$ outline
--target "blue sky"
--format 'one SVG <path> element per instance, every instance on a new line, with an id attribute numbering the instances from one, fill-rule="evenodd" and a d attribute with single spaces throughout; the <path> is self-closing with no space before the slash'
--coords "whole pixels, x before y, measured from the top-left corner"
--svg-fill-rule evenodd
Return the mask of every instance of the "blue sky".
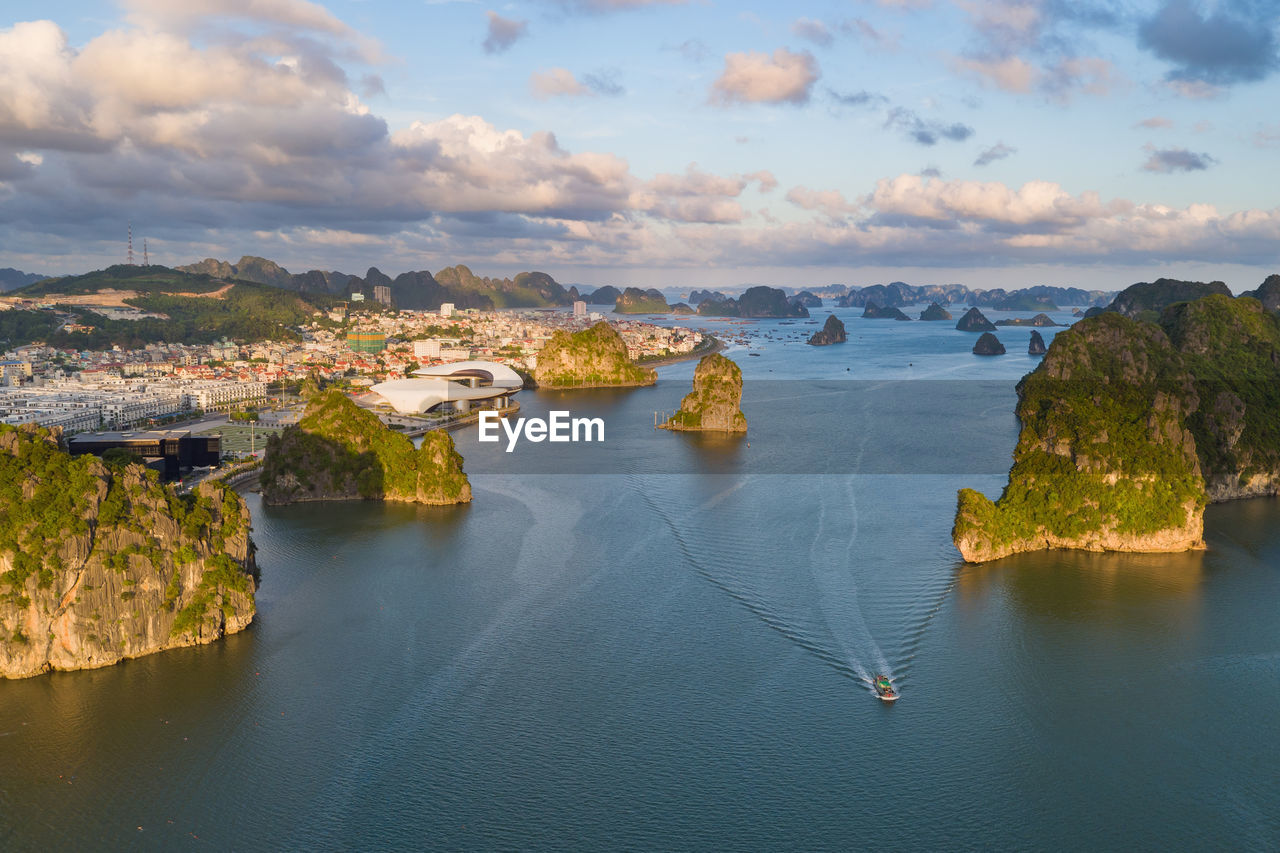
<path id="1" fill-rule="evenodd" d="M 989 286 L 1056 284 L 1112 288 L 1161 275 L 1222 279 L 1240 291 L 1280 268 L 1280 209 L 1271 175 L 1280 146 L 1276 2 L 1165 0 L 1119 4 L 1032 0 L 881 0 L 767 4 L 628 0 L 574 0 L 512 3 L 265 0 L 123 0 L 111 3 L 8 4 L 0 26 L 0 265 L 42 272 L 80 271 L 119 261 L 127 221 L 167 265 L 259 253 L 294 269 L 432 269 L 463 262 L 484 275 L 539 268 L 566 282 L 684 286 L 868 284 L 895 279 Z"/>

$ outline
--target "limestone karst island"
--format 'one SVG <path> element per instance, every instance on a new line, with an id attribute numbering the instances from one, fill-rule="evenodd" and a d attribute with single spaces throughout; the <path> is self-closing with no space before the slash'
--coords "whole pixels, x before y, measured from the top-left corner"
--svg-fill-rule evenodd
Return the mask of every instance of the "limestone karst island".
<path id="1" fill-rule="evenodd" d="M 1044 548 L 1153 552 L 1173 552 L 1204 547 L 1204 511 L 1207 503 L 1280 493 L 1280 322 L 1253 296 L 1235 297 L 1180 281 L 1163 288 L 1141 285 L 1136 294 L 1122 293 L 1111 309 L 1081 321 L 1056 336 L 1041 364 L 1019 384 L 1017 413 L 1022 426 L 1006 488 L 996 502 L 969 488 L 961 491 L 952 535 L 965 561 L 977 562 Z"/>
<path id="2" fill-rule="evenodd" d="M 566 389 L 602 387 L 631 387 L 651 385 L 656 382 L 655 370 L 631 363 L 626 343 L 609 323 L 602 321 L 576 332 L 556 331 L 538 354 L 534 377 L 538 387 L 544 389 Z"/>
<path id="3" fill-rule="evenodd" d="M 208 643 L 246 628 L 255 615 L 256 572 L 249 514 L 239 494 L 218 483 L 204 483 L 193 493 L 180 495 L 159 481 L 156 472 L 125 458 L 106 463 L 90 455 L 70 456 L 62 446 L 61 430 L 0 425 L 0 641 L 0 677 L 20 678 L 50 671 L 95 668 L 170 648 Z"/>
<path id="4" fill-rule="evenodd" d="M 743 388 L 741 369 L 731 360 L 716 352 L 702 358 L 695 369 L 692 391 L 682 399 L 680 408 L 659 427 L 672 430 L 735 433 L 744 433 L 747 429 L 747 421 L 740 408 Z"/>

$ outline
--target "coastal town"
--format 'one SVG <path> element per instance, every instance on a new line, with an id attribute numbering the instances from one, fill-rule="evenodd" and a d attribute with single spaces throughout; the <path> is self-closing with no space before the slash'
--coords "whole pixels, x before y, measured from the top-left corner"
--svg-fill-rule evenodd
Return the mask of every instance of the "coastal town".
<path id="1" fill-rule="evenodd" d="M 85 351 L 60 349 L 38 343 L 15 347 L 0 355 L 0 423 L 58 426 L 67 434 L 106 429 L 124 429 L 161 425 L 212 413 L 227 413 L 276 402 L 310 376 L 332 381 L 341 380 L 354 391 L 432 365 L 475 359 L 499 362 L 525 374 L 535 370 L 539 351 L 557 330 L 577 331 L 606 318 L 579 300 L 570 309 L 457 310 L 447 302 L 437 311 L 364 311 L 358 302 L 329 312 L 316 311 L 313 321 L 294 330 L 300 340 L 247 343 L 223 340 L 208 344 L 156 343 L 134 350 Z M 690 355 L 699 349 L 705 337 L 695 330 L 609 316 L 626 345 L 629 358 L 639 362 Z M 10 298 L 0 308 L 55 311 L 54 306 Z"/>

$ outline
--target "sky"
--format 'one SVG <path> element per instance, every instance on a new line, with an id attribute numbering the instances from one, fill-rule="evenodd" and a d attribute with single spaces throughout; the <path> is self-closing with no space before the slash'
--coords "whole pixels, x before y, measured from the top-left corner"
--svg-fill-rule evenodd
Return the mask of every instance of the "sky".
<path id="1" fill-rule="evenodd" d="M 264 255 L 291 269 L 398 272 L 464 263 L 483 276 L 539 269 L 566 283 L 666 288 L 956 282 L 975 287 L 1054 285 L 1114 289 L 1161 276 L 1225 281 L 1239 293 L 1280 269 L 1279 0 L 830 0 L 826 2 L 730 3 L 707 0 L 528 0 L 498 5 L 460 0 L 150 0 L 11 2 L 0 11 L 0 265 L 46 274 L 81 272 L 124 261 L 128 226 L 158 264 Z"/>

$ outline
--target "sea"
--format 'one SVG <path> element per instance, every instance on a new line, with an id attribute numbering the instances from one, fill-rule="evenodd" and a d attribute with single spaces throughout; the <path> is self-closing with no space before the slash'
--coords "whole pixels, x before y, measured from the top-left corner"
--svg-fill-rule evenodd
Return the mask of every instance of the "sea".
<path id="1" fill-rule="evenodd" d="M 1043 552 L 965 566 L 949 538 L 958 488 L 999 496 L 1017 437 L 1016 382 L 1040 360 L 1027 354 L 1028 328 L 1000 328 L 1006 356 L 973 356 L 975 336 L 943 323 L 861 319 L 861 309 L 812 308 L 812 321 L 664 318 L 721 336 L 744 375 L 745 437 L 715 438 L 653 429 L 690 388 L 694 362 L 664 366 L 650 389 L 520 393 L 524 418 L 564 411 L 605 422 L 602 443 L 480 443 L 475 426 L 455 434 L 475 491 L 472 505 L 440 509 L 364 502 L 267 507 L 248 494 L 262 579 L 252 628 L 212 645 L 164 652 L 103 669 L 0 682 L 0 850 L 101 850 L 1109 850 L 1280 849 L 1280 502 L 1264 498 L 1209 507 L 1205 550 L 1171 556 Z M 819 348 L 804 343 L 830 312 L 846 323 L 848 343 Z M 879 702 L 868 682 L 877 673 L 894 679 L 900 701 Z"/>

